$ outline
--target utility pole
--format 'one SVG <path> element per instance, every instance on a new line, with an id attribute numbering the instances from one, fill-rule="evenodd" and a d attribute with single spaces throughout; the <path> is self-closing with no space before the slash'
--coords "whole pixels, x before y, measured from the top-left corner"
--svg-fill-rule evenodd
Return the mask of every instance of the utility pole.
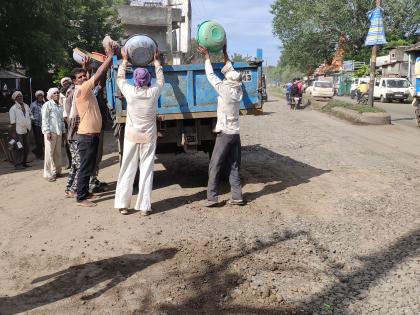
<path id="1" fill-rule="evenodd" d="M 374 103 L 374 90 L 375 86 L 376 68 L 376 63 L 377 55 L 378 45 L 373 45 L 372 48 L 371 60 L 370 69 L 369 93 L 368 98 L 368 102 L 369 106 L 373 107 Z M 376 0 L 376 7 L 380 7 L 381 5 L 381 0 Z"/>

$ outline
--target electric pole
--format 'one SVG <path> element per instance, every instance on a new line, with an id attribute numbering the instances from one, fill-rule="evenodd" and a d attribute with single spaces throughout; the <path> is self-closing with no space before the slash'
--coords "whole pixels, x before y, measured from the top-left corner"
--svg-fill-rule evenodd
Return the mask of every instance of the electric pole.
<path id="1" fill-rule="evenodd" d="M 375 86 L 376 68 L 376 63 L 377 55 L 378 45 L 373 45 L 372 48 L 371 60 L 370 69 L 369 93 L 368 98 L 368 102 L 369 106 L 373 107 L 374 103 L 374 90 Z M 376 0 L 376 6 L 377 8 L 381 6 L 381 0 Z"/>

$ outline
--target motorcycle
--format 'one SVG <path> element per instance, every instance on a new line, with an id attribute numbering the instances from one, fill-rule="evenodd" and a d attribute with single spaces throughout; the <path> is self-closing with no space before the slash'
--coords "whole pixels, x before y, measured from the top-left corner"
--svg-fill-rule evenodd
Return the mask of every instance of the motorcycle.
<path id="1" fill-rule="evenodd" d="M 357 99 L 357 104 L 364 105 L 368 105 L 368 95 L 367 93 L 363 93 L 360 97 L 359 95 Z"/>
<path id="2" fill-rule="evenodd" d="M 300 96 L 291 96 L 291 101 L 290 103 L 291 109 L 295 110 L 299 109 L 302 99 L 302 97 Z"/>

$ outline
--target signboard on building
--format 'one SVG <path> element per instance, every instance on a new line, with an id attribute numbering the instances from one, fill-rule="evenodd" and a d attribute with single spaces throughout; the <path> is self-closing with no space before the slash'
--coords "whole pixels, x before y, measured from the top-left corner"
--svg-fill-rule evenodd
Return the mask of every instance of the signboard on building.
<path id="1" fill-rule="evenodd" d="M 344 61 L 342 66 L 342 70 L 346 72 L 349 72 L 354 71 L 354 61 L 352 60 L 348 61 Z"/>
<path id="2" fill-rule="evenodd" d="M 388 54 L 387 56 L 383 56 L 377 57 L 376 62 L 376 67 L 381 67 L 386 64 L 389 64 L 390 62 L 390 57 Z"/>

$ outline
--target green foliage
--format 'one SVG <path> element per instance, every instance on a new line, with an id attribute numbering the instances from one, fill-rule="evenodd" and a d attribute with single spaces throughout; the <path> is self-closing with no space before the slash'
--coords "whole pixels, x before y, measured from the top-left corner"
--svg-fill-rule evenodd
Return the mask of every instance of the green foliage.
<path id="1" fill-rule="evenodd" d="M 50 82 L 52 73 L 58 74 L 58 69 L 75 66 L 72 60 L 72 48 L 79 47 L 91 51 L 96 50 L 102 51 L 101 42 L 106 33 L 117 38 L 121 33 L 121 26 L 114 5 L 126 1 L 98 0 L 63 0 L 59 1 L 43 0 L 34 1 L 30 0 L 20 0 L 18 1 L 5 1 L 0 8 L 0 35 L 2 42 L 0 49 L 0 66 L 7 67 L 13 64 L 21 65 L 28 70 L 28 74 L 36 81 Z"/>
<path id="2" fill-rule="evenodd" d="M 265 71 L 267 82 L 279 81 L 282 85 L 283 84 L 287 82 L 291 82 L 293 79 L 298 77 L 302 78 L 305 74 L 298 69 L 289 65 L 283 66 L 277 65 L 279 66 L 273 67 L 266 67 Z"/>
<path id="3" fill-rule="evenodd" d="M 270 87 L 270 92 L 272 93 L 281 95 L 285 95 L 285 91 L 286 92 L 284 88 L 282 87 L 272 87 L 271 89 Z"/>
<path id="4" fill-rule="evenodd" d="M 369 28 L 369 21 L 366 14 L 374 7 L 374 0 L 351 0 L 347 1 L 337 0 L 326 0 L 322 1 L 304 0 L 299 1 L 291 0 L 276 0 L 272 7 L 274 33 L 282 42 L 284 47 L 281 65 L 291 65 L 303 71 L 313 69 L 318 65 L 331 60 L 341 34 L 345 35 L 346 41 L 347 58 L 359 55 L 358 61 L 369 62 L 368 53 L 369 49 L 364 47 L 364 41 Z M 418 10 L 418 0 L 394 0 L 392 1 L 383 1 L 385 30 L 388 38 L 404 39 L 410 43 L 414 42 L 420 23 L 420 10 Z"/>
<path id="5" fill-rule="evenodd" d="M 370 72 L 370 69 L 368 65 L 365 65 L 363 66 L 358 70 L 354 73 L 354 77 L 364 77 L 369 76 Z"/>
<path id="6" fill-rule="evenodd" d="M 230 58 L 232 62 L 248 62 L 251 58 L 251 56 L 243 56 L 243 55 L 238 53 L 234 53 Z"/>
<path id="7" fill-rule="evenodd" d="M 191 40 L 191 54 L 190 58 L 187 59 L 187 62 L 192 61 L 196 63 L 204 63 L 204 61 L 202 57 L 197 51 L 198 46 L 199 46 L 197 41 L 194 37 Z M 244 55 L 237 53 L 235 53 L 229 57 L 232 62 L 247 62 L 252 58 L 249 56 L 242 56 Z M 224 58 L 223 53 L 221 50 L 220 52 L 214 53 L 210 53 L 211 60 L 213 63 L 217 63 L 224 62 Z"/>
<path id="8" fill-rule="evenodd" d="M 195 63 L 204 63 L 204 60 L 200 53 L 197 52 L 197 48 L 199 47 L 198 41 L 194 38 L 192 38 L 191 41 L 191 55 L 189 59 L 187 62 L 191 61 Z M 223 62 L 224 58 L 223 59 L 223 55 L 222 51 L 217 53 L 210 53 L 211 61 L 214 62 Z"/>
<path id="9" fill-rule="evenodd" d="M 331 112 L 332 107 L 341 107 L 357 111 L 358 113 L 371 112 L 386 112 L 382 108 L 363 105 L 358 104 L 340 100 L 331 100 L 327 105 L 322 108 L 322 111 L 327 112 Z"/>

